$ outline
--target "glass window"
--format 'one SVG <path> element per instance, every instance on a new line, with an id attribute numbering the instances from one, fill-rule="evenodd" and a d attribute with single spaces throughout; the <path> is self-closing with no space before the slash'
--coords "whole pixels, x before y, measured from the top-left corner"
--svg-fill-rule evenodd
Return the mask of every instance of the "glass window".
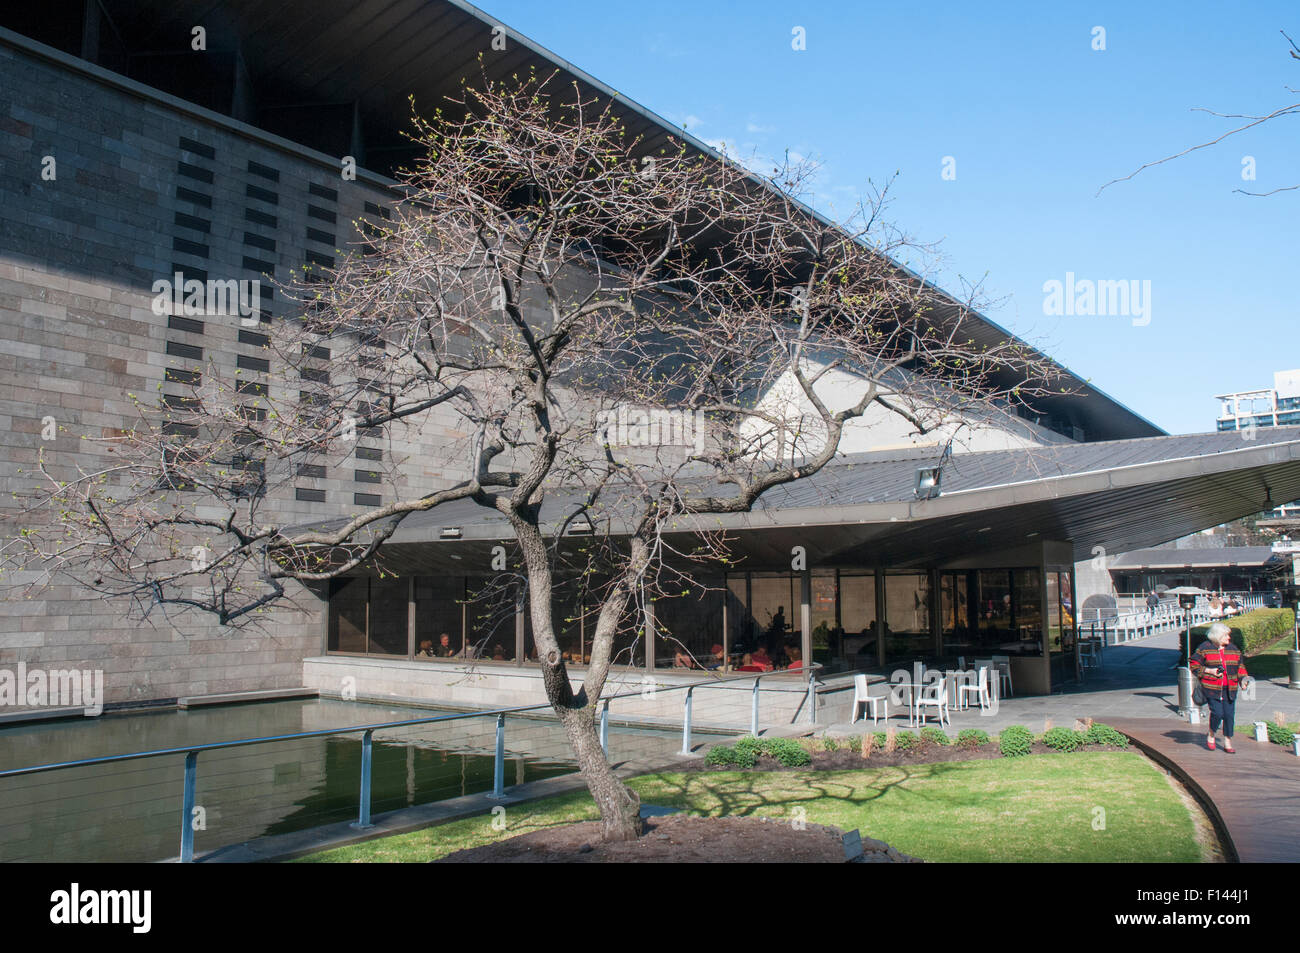
<path id="1" fill-rule="evenodd" d="M 366 617 L 369 579 L 364 578 L 333 579 L 330 603 L 330 621 L 328 647 L 330 651 L 364 653 L 366 649 Z"/>
<path id="2" fill-rule="evenodd" d="M 417 577 L 415 584 L 416 593 L 415 638 L 417 659 L 462 657 L 464 644 L 463 615 L 464 580 L 459 577 Z"/>
<path id="3" fill-rule="evenodd" d="M 370 601 L 368 653 L 391 655 L 406 657 L 408 653 L 409 582 L 408 578 L 371 579 L 370 590 Z"/>
<path id="4" fill-rule="evenodd" d="M 934 656 L 934 643 L 930 627 L 931 593 L 929 575 L 924 573 L 892 573 L 885 576 L 885 641 L 887 662 L 893 663 Z"/>
<path id="5" fill-rule="evenodd" d="M 754 639 L 743 647 L 743 652 L 756 653 L 762 648 L 772 659 L 784 653 L 786 646 L 792 642 L 797 645 L 800 640 L 798 616 L 800 604 L 799 577 L 789 573 L 751 573 L 751 603 L 749 613 Z"/>
<path id="6" fill-rule="evenodd" d="M 722 578 L 701 577 L 694 585 L 678 579 L 664 585 L 677 587 L 681 595 L 657 599 L 654 604 L 656 632 L 656 666 L 668 668 L 691 668 L 704 669 L 717 667 L 720 661 L 715 655 L 721 652 Z"/>
<path id="7" fill-rule="evenodd" d="M 515 588 L 513 584 L 481 578 L 467 580 L 466 589 L 466 657 L 509 662 L 514 659 L 516 642 L 515 617 Z"/>
<path id="8" fill-rule="evenodd" d="M 842 631 L 841 656 L 849 667 L 860 669 L 877 667 L 878 661 L 877 649 L 876 582 L 874 574 L 855 574 L 841 573 L 839 580 L 840 600 L 840 627 Z"/>

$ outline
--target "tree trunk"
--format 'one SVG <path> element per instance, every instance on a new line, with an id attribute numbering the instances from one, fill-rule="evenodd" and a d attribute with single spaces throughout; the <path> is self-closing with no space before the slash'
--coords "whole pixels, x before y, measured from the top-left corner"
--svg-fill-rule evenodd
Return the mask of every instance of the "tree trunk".
<path id="1" fill-rule="evenodd" d="M 600 810 L 602 825 L 602 838 L 606 841 L 622 841 L 635 840 L 642 832 L 639 796 L 618 778 L 601 748 L 593 708 L 584 707 L 561 712 L 561 720 L 587 786 Z"/>

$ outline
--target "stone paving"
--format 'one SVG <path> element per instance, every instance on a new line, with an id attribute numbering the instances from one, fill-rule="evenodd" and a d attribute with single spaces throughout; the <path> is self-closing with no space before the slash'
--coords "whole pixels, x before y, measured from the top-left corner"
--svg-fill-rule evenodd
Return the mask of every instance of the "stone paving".
<path id="1" fill-rule="evenodd" d="M 951 725 L 945 728 L 951 735 L 964 728 L 979 728 L 993 734 L 1012 724 L 1021 724 L 1038 733 L 1049 718 L 1053 725 L 1071 727 L 1076 719 L 1088 717 L 1105 723 L 1113 719 L 1166 719 L 1173 723 L 1186 721 L 1178 715 L 1176 678 L 1180 633 L 1170 632 L 1104 649 L 1101 669 L 1089 670 L 1084 681 L 1048 696 L 1002 697 L 996 711 L 982 711 L 976 706 L 961 712 L 953 707 Z M 1300 692 L 1286 688 L 1286 679 L 1257 680 L 1253 700 L 1240 694 L 1237 705 L 1237 723 L 1244 726 L 1256 720 L 1271 721 L 1278 710 L 1300 721 Z M 872 724 L 869 716 L 854 723 L 840 722 L 826 725 L 821 733 L 836 735 L 860 734 Z M 908 728 L 908 709 L 890 704 L 889 723 L 899 730 Z M 884 686 L 873 686 L 872 694 L 884 693 Z M 875 730 L 885 730 L 883 717 Z M 936 724 L 932 713 L 927 723 Z"/>

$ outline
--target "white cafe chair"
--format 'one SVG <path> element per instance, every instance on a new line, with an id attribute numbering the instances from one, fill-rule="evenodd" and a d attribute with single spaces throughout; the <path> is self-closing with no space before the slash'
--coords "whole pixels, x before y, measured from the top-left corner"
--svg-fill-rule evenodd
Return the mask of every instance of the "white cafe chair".
<path id="1" fill-rule="evenodd" d="M 851 723 L 858 721 L 859 706 L 866 706 L 870 708 L 874 725 L 878 720 L 878 708 L 883 707 L 884 716 L 888 721 L 888 696 L 870 696 L 869 691 L 869 683 L 866 674 L 856 674 L 854 680 L 854 698 L 852 712 Z"/>
<path id="2" fill-rule="evenodd" d="M 998 671 L 1000 678 L 1000 690 L 999 695 L 1004 694 L 1011 697 L 1014 693 L 1012 683 L 1010 660 L 1008 655 L 995 655 L 991 657 L 991 661 Z"/>
<path id="3" fill-rule="evenodd" d="M 920 724 L 924 726 L 927 708 L 934 708 L 941 725 L 950 723 L 947 676 L 939 678 L 936 682 L 924 686 L 916 703 Z"/>
<path id="4" fill-rule="evenodd" d="M 986 710 L 990 705 L 989 686 L 988 682 L 989 668 L 983 665 L 978 671 L 978 678 L 975 684 L 963 683 L 958 686 L 958 702 L 959 708 L 964 710 L 967 706 L 967 700 L 970 695 L 976 695 L 982 710 Z"/>

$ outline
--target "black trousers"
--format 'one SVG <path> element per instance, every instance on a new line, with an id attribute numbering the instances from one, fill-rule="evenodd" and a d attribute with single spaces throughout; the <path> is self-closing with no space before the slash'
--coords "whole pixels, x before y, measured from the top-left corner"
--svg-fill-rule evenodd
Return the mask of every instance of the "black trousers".
<path id="1" fill-rule="evenodd" d="M 1206 699 L 1209 707 L 1209 733 L 1216 733 L 1222 723 L 1224 738 L 1232 738 L 1234 731 L 1235 705 L 1235 695 L 1231 695 L 1225 691 L 1217 691 L 1205 690 Z"/>

